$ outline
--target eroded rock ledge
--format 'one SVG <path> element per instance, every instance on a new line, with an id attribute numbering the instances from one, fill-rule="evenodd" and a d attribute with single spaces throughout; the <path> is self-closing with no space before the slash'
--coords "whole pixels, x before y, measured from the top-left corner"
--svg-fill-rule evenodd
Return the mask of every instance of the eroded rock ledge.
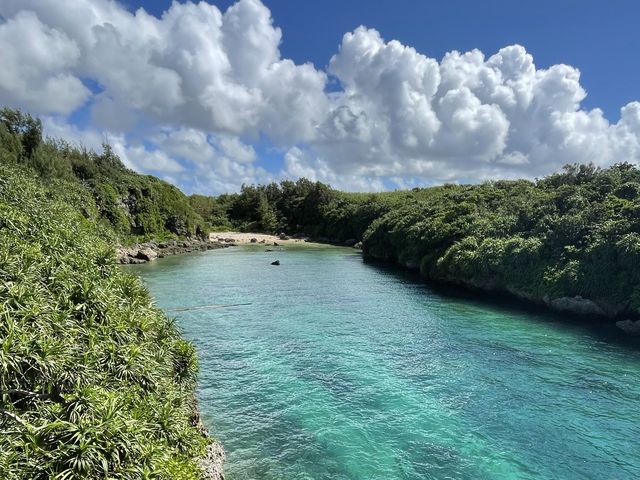
<path id="1" fill-rule="evenodd" d="M 126 247 L 119 247 L 116 249 L 117 257 L 117 261 L 122 264 L 135 264 L 144 263 L 168 256 L 198 251 L 210 250 L 229 246 L 216 241 L 197 239 L 188 239 L 186 240 L 175 240 L 160 242 L 154 242 L 152 241 Z"/>
<path id="2" fill-rule="evenodd" d="M 199 465 L 205 480 L 224 480 L 223 465 L 224 465 L 225 455 L 224 450 L 221 444 L 217 442 L 213 442 L 207 446 L 205 455 L 199 459 Z"/>

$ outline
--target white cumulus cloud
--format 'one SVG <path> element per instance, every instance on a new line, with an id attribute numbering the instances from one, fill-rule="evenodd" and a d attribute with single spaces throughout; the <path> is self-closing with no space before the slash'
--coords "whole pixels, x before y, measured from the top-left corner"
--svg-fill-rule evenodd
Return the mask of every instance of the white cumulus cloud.
<path id="1" fill-rule="evenodd" d="M 348 189 L 378 190 L 390 185 L 412 185 L 448 181 L 543 176 L 571 162 L 592 162 L 603 166 L 622 161 L 640 162 L 640 102 L 623 105 L 619 122 L 611 124 L 599 109 L 582 108 L 586 93 L 580 82 L 580 71 L 566 64 L 539 68 L 523 46 L 510 45 L 489 56 L 478 50 L 448 53 L 441 59 L 431 58 L 395 40 L 387 41 L 373 28 L 360 27 L 345 34 L 326 71 L 282 57 L 280 47 L 283 35 L 260 0 L 240 0 L 224 12 L 209 3 L 175 2 L 158 18 L 140 9 L 132 13 L 113 0 L 67 0 L 63 9 L 57 0 L 1 0 L 0 9 L 0 102 L 45 116 L 46 132 L 75 139 L 92 148 L 107 139 L 130 167 L 177 181 L 188 189 L 214 193 L 237 188 L 242 184 L 304 176 Z M 251 143 L 260 139 L 272 144 L 281 153 L 281 165 L 267 165 Z M 69 125 L 69 116 L 80 108 L 89 108 L 89 124 Z M 342 87 L 330 93 L 326 89 L 329 75 Z"/>

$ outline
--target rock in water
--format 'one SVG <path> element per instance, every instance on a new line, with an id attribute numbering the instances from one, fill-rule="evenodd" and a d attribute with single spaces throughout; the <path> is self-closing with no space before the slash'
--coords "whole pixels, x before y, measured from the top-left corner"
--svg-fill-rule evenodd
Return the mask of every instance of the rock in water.
<path id="1" fill-rule="evenodd" d="M 136 258 L 147 261 L 151 261 L 155 259 L 159 255 L 155 251 L 150 248 L 144 248 L 139 250 L 136 256 Z"/>
<path id="2" fill-rule="evenodd" d="M 627 333 L 636 335 L 640 335 L 640 320 L 634 322 L 628 318 L 627 320 L 619 321 L 616 322 L 616 326 L 620 329 Z"/>
<path id="3" fill-rule="evenodd" d="M 280 265 L 280 261 L 278 260 L 277 260 L 273 262 L 272 261 L 271 265 Z"/>

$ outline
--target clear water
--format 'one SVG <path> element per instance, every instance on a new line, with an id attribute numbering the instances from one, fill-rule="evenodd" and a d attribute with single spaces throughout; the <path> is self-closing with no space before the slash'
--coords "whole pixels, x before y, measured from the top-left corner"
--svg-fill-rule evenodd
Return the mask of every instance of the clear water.
<path id="1" fill-rule="evenodd" d="M 201 367 L 199 397 L 204 420 L 227 451 L 226 471 L 228 480 L 255 479 L 640 479 L 640 354 L 637 346 L 621 344 L 615 332 L 582 326 L 557 316 L 435 292 L 415 278 L 365 263 L 352 249 L 305 249 L 268 253 L 260 248 L 237 248 L 173 258 L 130 268 L 143 277 L 160 306 L 170 311 L 198 349 Z M 186 311 L 174 310 L 205 305 L 216 306 Z M 283 263 L 278 267 L 269 265 L 276 257 Z"/>

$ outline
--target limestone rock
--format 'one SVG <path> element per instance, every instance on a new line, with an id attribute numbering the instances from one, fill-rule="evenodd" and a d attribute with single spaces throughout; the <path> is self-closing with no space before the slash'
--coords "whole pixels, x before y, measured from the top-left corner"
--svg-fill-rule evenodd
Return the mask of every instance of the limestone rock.
<path id="1" fill-rule="evenodd" d="M 545 302 L 554 310 L 575 313 L 581 315 L 605 316 L 606 314 L 602 308 L 592 300 L 582 298 L 581 296 L 577 296 L 573 297 L 562 297 L 550 300 L 545 298 Z"/>
<path id="2" fill-rule="evenodd" d="M 158 253 L 150 248 L 142 248 L 137 252 L 136 257 L 136 258 L 147 261 L 151 261 L 156 259 L 158 255 Z"/>
<path id="3" fill-rule="evenodd" d="M 225 456 L 223 448 L 220 443 L 214 442 L 207 446 L 205 455 L 199 459 L 199 465 L 205 480 L 224 480 L 223 467 Z"/>
<path id="4" fill-rule="evenodd" d="M 636 335 L 640 335 L 640 320 L 634 322 L 628 318 L 627 320 L 617 321 L 616 326 L 623 331 L 630 334 Z"/>

